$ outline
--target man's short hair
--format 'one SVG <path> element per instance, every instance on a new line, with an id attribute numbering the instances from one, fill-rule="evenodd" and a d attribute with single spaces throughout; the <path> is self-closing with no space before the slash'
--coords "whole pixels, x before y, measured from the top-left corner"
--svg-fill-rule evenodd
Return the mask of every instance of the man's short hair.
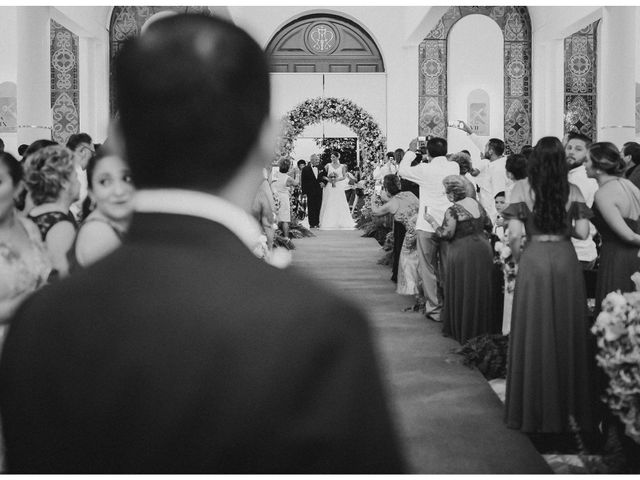
<path id="1" fill-rule="evenodd" d="M 92 138 L 86 133 L 79 133 L 77 134 L 73 134 L 67 139 L 66 147 L 73 151 L 77 149 L 80 144 L 84 143 L 92 146 Z"/>
<path id="2" fill-rule="evenodd" d="M 115 65 L 116 103 L 127 155 L 137 187 L 184 187 L 198 190 L 215 191 L 227 184 L 243 165 L 251 149 L 255 146 L 269 112 L 270 92 L 267 60 L 262 48 L 243 30 L 223 19 L 196 14 L 184 14 L 163 18 L 155 22 L 139 37 L 127 41 L 118 54 Z"/>
<path id="3" fill-rule="evenodd" d="M 496 138 L 491 138 L 488 142 L 489 147 L 492 149 L 495 154 L 499 156 L 499 157 L 503 155 L 505 149 L 505 145 L 503 140 Z"/>
<path id="4" fill-rule="evenodd" d="M 4 151 L 5 146 L 4 142 L 0 137 L 0 152 Z"/>
<path id="5" fill-rule="evenodd" d="M 395 159 L 395 155 L 394 152 L 390 151 L 386 153 L 386 157 L 392 159 L 392 160 Z"/>
<path id="6" fill-rule="evenodd" d="M 640 144 L 634 141 L 625 143 L 622 149 L 622 153 L 623 157 L 627 155 L 631 155 L 631 160 L 635 166 L 640 164 Z"/>
<path id="7" fill-rule="evenodd" d="M 506 171 L 511 173 L 515 180 L 519 180 L 523 179 L 527 177 L 527 157 L 522 154 L 511 154 L 506 158 L 505 169 Z"/>
<path id="8" fill-rule="evenodd" d="M 587 148 L 593 143 L 591 138 L 584 134 L 577 132 L 569 132 L 567 135 L 567 140 L 566 138 L 567 143 L 571 140 L 575 139 L 582 140 Z"/>
<path id="9" fill-rule="evenodd" d="M 494 199 L 497 199 L 499 197 L 505 197 L 506 199 L 506 196 L 504 191 L 499 191 L 494 197 Z"/>
<path id="10" fill-rule="evenodd" d="M 447 142 L 444 138 L 438 137 L 431 137 L 427 142 L 426 148 L 429 156 L 433 158 L 447 155 L 447 150 L 448 146 Z"/>

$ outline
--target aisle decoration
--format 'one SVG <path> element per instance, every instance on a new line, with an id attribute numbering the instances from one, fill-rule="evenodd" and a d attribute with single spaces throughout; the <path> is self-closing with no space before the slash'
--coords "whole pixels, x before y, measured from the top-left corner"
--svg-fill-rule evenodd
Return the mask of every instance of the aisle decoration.
<path id="1" fill-rule="evenodd" d="M 494 263 L 500 265 L 505 277 L 505 293 L 513 293 L 515 288 L 515 284 L 517 273 L 517 267 L 510 248 L 505 242 L 499 241 L 495 241 L 494 250 L 497 255 L 494 255 Z"/>
<path id="2" fill-rule="evenodd" d="M 602 310 L 591 330 L 597 337 L 599 351 L 596 357 L 598 362 L 609 378 L 609 384 L 603 399 L 613 413 L 618 416 L 625 426 L 627 435 L 640 445 L 640 273 L 636 272 L 631 278 L 635 283 L 637 291 L 628 293 L 610 292 L 602 302 Z"/>
<path id="3" fill-rule="evenodd" d="M 373 171 L 376 161 L 384 155 L 386 147 L 386 141 L 379 127 L 371 115 L 356 104 L 348 99 L 332 97 L 319 97 L 301 102 L 283 118 L 283 131 L 278 144 L 278 156 L 288 156 L 292 151 L 294 142 L 307 126 L 326 120 L 332 121 L 343 124 L 351 129 L 357 135 L 361 152 L 361 167 L 364 183 L 365 204 L 357 221 L 357 227 L 361 228 L 372 221 L 371 212 L 371 201 L 374 191 Z"/>

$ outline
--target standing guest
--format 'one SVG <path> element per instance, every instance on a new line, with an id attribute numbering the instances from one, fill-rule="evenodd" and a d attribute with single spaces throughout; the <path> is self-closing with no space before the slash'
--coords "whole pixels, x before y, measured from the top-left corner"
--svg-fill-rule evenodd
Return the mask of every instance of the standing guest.
<path id="1" fill-rule="evenodd" d="M 578 133 L 570 132 L 567 136 L 567 141 L 565 145 L 565 151 L 567 163 L 569 171 L 568 176 L 568 181 L 579 188 L 585 200 L 585 204 L 590 208 L 592 207 L 598 186 L 597 180 L 588 177 L 585 165 L 587 158 L 587 151 L 592 142 L 590 138 L 585 135 Z M 572 238 L 572 243 L 575 249 L 578 259 L 584 270 L 592 270 L 595 266 L 598 253 L 593 237 L 597 230 L 590 223 L 590 234 L 585 240 Z"/>
<path id="2" fill-rule="evenodd" d="M 21 157 L 23 157 L 29 145 L 25 144 L 21 144 L 18 148 L 18 155 Z"/>
<path id="3" fill-rule="evenodd" d="M 508 355 L 506 399 L 506 422 L 508 427 L 528 433 L 555 434 L 566 434 L 572 431 L 570 416 L 574 418 L 579 431 L 592 431 L 594 418 L 593 389 L 588 346 L 590 336 L 586 320 L 587 312 L 584 278 L 569 236 L 586 238 L 589 231 L 589 219 L 591 215 L 578 188 L 568 182 L 568 169 L 562 143 L 556 137 L 544 137 L 537 142 L 529 161 L 527 179 L 517 181 L 512 193 L 511 204 L 502 212 L 508 224 L 510 246 L 515 260 L 519 266 L 515 288 Z M 522 235 L 526 232 L 527 242 L 521 254 Z"/>
<path id="4" fill-rule="evenodd" d="M 266 256 L 272 249 L 275 235 L 275 225 L 277 221 L 276 208 L 273 195 L 269 181 L 269 173 L 267 169 L 264 169 L 264 178 L 257 191 L 251 210 L 252 214 L 259 224 L 263 234 L 266 238 L 267 246 Z"/>
<path id="5" fill-rule="evenodd" d="M 379 161 L 378 165 L 374 169 L 373 173 L 373 177 L 375 184 L 375 188 L 374 186 L 375 193 L 379 195 L 382 189 L 383 180 L 386 175 L 398 173 L 398 166 L 396 163 L 395 156 L 394 152 L 387 152 L 387 153 L 384 159 Z"/>
<path id="6" fill-rule="evenodd" d="M 0 137 L 0 153 L 4 152 L 5 146 L 4 142 Z"/>
<path id="7" fill-rule="evenodd" d="M 272 190 L 278 197 L 280 201 L 280 205 L 278 211 L 278 223 L 282 231 L 284 239 L 289 241 L 289 226 L 291 219 L 290 187 L 299 185 L 299 178 L 294 171 L 294 178 L 288 175 L 291 165 L 291 161 L 287 158 L 282 158 L 279 163 L 278 167 L 278 171 L 274 172 L 271 180 Z"/>
<path id="8" fill-rule="evenodd" d="M 67 254 L 75 238 L 77 223 L 69 207 L 78 199 L 80 187 L 75 167 L 74 154 L 68 149 L 60 145 L 55 145 L 40 149 L 26 158 L 25 181 L 34 205 L 27 216 L 39 227 L 42 240 L 46 245 L 54 271 L 52 275 L 60 277 L 68 274 L 69 267 L 67 258 Z"/>
<path id="9" fill-rule="evenodd" d="M 624 176 L 629 179 L 636 187 L 640 188 L 640 168 L 637 167 L 640 165 L 640 145 L 636 142 L 628 142 L 624 144 L 622 151 L 622 155 L 628 166 Z"/>
<path id="10" fill-rule="evenodd" d="M 507 204 L 510 202 L 510 195 L 514 185 L 515 181 L 523 179 L 527 177 L 527 157 L 522 154 L 511 154 L 506 158 L 505 167 L 506 175 L 509 181 L 506 186 L 507 190 L 504 191 Z"/>
<path id="11" fill-rule="evenodd" d="M 392 276 L 391 280 L 397 283 L 397 278 L 399 262 L 402 246 L 406 232 L 404 225 L 400 222 L 394 220 L 393 227 L 394 242 L 393 257 Z M 415 183 L 400 176 L 401 186 L 401 191 L 414 193 L 417 199 L 419 196 L 419 186 Z M 399 165 L 406 152 L 401 148 L 397 148 L 394 152 L 395 159 L 395 163 Z M 421 163 L 418 161 L 414 160 L 415 164 Z"/>
<path id="12" fill-rule="evenodd" d="M 14 318 L 0 362 L 0 403 L 9 472 L 156 473 L 401 473 L 404 467 L 393 428 L 367 320 L 357 307 L 295 269 L 278 270 L 252 255 L 261 231 L 248 212 L 275 143 L 276 124 L 269 120 L 270 89 L 267 59 L 261 47 L 243 30 L 217 16 L 172 15 L 153 22 L 144 33 L 127 41 L 117 54 L 114 80 L 124 151 L 137 186 L 135 214 L 125 244 L 106 258 L 29 298 Z"/>
<path id="13" fill-rule="evenodd" d="M 19 194 L 17 199 L 16 206 L 21 212 L 23 215 L 27 215 L 34 206 L 33 201 L 25 184 L 22 190 Z M 26 160 L 28 156 L 37 151 L 48 146 L 57 145 L 59 144 L 54 141 L 46 139 L 40 139 L 31 143 L 24 152 L 23 156 L 21 160 L 23 171 L 26 165 Z"/>
<path id="14" fill-rule="evenodd" d="M 82 207 L 88 192 L 88 182 L 86 170 L 89 161 L 95 154 L 95 149 L 90 136 L 86 133 L 78 133 L 70 136 L 66 144 L 67 148 L 74 152 L 76 159 L 76 170 L 80 184 L 80 190 L 79 199 L 72 205 L 71 210 L 76 219 L 80 220 L 83 209 Z"/>
<path id="15" fill-rule="evenodd" d="M 0 152 L 0 311 L 0 324 L 7 323 L 18 305 L 24 300 L 26 296 L 45 283 L 51 269 L 49 261 L 37 227 L 32 222 L 16 212 L 13 201 L 20 191 L 23 174 L 22 166 L 12 155 L 6 152 Z M 5 329 L 1 328 L 0 339 Z"/>
<path id="16" fill-rule="evenodd" d="M 484 334 L 498 332 L 494 327 L 493 288 L 493 255 L 488 235 L 492 232 L 492 224 L 482 205 L 476 200 L 468 196 L 467 183 L 461 175 L 450 175 L 443 180 L 446 195 L 453 205 L 446 210 L 442 225 L 427 211 L 425 218 L 434 229 L 438 237 L 448 241 L 447 252 L 444 262 L 444 304 L 442 312 L 443 333 L 454 338 L 462 344 L 474 337 Z"/>
<path id="17" fill-rule="evenodd" d="M 449 160 L 458 163 L 460 170 L 460 175 L 462 176 L 465 186 L 467 197 L 474 199 L 477 199 L 477 187 L 473 180 L 474 178 L 471 173 L 472 169 L 473 169 L 470 155 L 462 151 L 452 154 Z"/>
<path id="18" fill-rule="evenodd" d="M 637 254 L 640 246 L 640 190 L 628 179 L 622 178 L 625 168 L 625 163 L 616 146 L 608 142 L 597 142 L 589 147 L 586 164 L 586 174 L 597 181 L 599 188 L 595 193 L 593 222 L 602 237 L 602 246 L 600 254 L 600 261 L 596 283 L 596 315 L 600 311 L 602 301 L 609 292 L 619 290 L 623 292 L 634 291 L 634 285 L 629 276 L 640 269 L 640 259 Z"/>
<path id="19" fill-rule="evenodd" d="M 304 167 L 301 172 L 301 182 L 302 194 L 307 196 L 307 203 L 309 222 L 310 228 L 319 228 L 320 209 L 322 204 L 323 188 L 325 185 L 323 178 L 325 174 L 323 170 L 319 168 L 319 164 L 320 160 L 318 155 L 311 154 L 309 164 Z"/>
<path id="20" fill-rule="evenodd" d="M 484 204 L 481 197 L 481 201 L 491 219 L 495 217 L 493 197 L 499 192 L 504 191 L 507 195 L 507 201 L 509 201 L 509 192 L 512 181 L 507 177 L 505 168 L 506 158 L 504 155 L 505 145 L 503 140 L 496 138 L 490 138 L 486 143 L 477 135 L 472 130 L 467 123 L 461 120 L 457 124 L 459 128 L 467 133 L 469 137 L 482 153 L 482 158 L 489 161 L 486 171 L 488 178 L 487 186 L 488 192 Z"/>
<path id="21" fill-rule="evenodd" d="M 134 189 L 130 169 L 126 162 L 118 156 L 105 152 L 101 152 L 96 156 L 91 158 L 87 166 L 88 195 L 95 208 L 85 219 L 79 229 L 73 246 L 70 250 L 69 261 L 71 273 L 79 267 L 86 267 L 107 255 L 119 247 L 128 228 L 133 212 L 133 201 Z"/>
<path id="22" fill-rule="evenodd" d="M 419 208 L 419 199 L 411 192 L 402 192 L 399 176 L 392 174 L 385 176 L 383 183 L 383 198 L 388 199 L 385 204 L 379 207 L 372 207 L 372 214 L 376 216 L 393 215 L 394 221 L 402 224 L 405 231 L 403 239 L 399 261 L 397 287 L 396 292 L 401 295 L 412 295 L 416 297 L 416 305 L 420 305 L 420 282 L 418 272 L 418 257 L 415 227 Z"/>
<path id="23" fill-rule="evenodd" d="M 399 175 L 419 185 L 420 189 L 419 195 L 420 207 L 416 225 L 419 261 L 419 271 L 425 299 L 425 316 L 432 321 L 441 322 L 440 315 L 442 307 L 442 301 L 439 289 L 439 241 L 434 229 L 424 217 L 428 212 L 440 225 L 444 218 L 445 212 L 451 204 L 447 196 L 442 182 L 446 176 L 459 174 L 459 167 L 457 163 L 446 160 L 447 144 L 445 139 L 438 137 L 428 139 L 426 147 L 428 163 L 421 163 L 415 166 L 411 165 L 416 156 L 417 146 L 417 139 L 413 139 L 399 166 Z"/>

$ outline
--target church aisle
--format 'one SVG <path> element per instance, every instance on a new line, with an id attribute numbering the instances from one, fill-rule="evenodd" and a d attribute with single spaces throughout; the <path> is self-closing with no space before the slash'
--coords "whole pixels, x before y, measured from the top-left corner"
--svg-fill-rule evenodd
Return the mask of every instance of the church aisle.
<path id="1" fill-rule="evenodd" d="M 551 473 L 550 468 L 525 436 L 504 426 L 502 404 L 480 372 L 462 365 L 461 357 L 449 352 L 458 343 L 442 336 L 439 324 L 426 320 L 421 314 L 401 311 L 412 303 L 412 299 L 395 294 L 395 285 L 390 280 L 391 268 L 375 263 L 384 254 L 374 238 L 361 238 L 361 231 L 314 231 L 315 237 L 294 240 L 293 265 L 325 281 L 360 305 L 369 315 L 377 340 L 383 371 L 388 384 L 400 435 L 412 473 L 432 474 L 486 474 Z"/>

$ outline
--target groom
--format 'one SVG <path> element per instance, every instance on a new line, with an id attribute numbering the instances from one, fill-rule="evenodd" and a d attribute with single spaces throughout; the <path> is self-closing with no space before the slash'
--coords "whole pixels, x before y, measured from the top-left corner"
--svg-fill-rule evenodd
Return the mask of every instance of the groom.
<path id="1" fill-rule="evenodd" d="M 269 68 L 262 48 L 241 29 L 222 19 L 200 15 L 176 15 L 155 21 L 139 38 L 127 40 L 116 58 L 114 85 L 123 146 L 138 190 L 133 220 L 125 243 L 112 254 L 81 271 L 36 293 L 19 308 L 4 344 L 0 366 L 0 407 L 8 473 L 400 473 L 405 471 L 389 411 L 368 322 L 359 308 L 296 269 L 278 270 L 252 254 L 259 244 L 260 228 L 248 213 L 274 147 L 275 122 L 269 119 Z"/>
<path id="2" fill-rule="evenodd" d="M 320 212 L 322 202 L 323 190 L 327 183 L 323 178 L 325 174 L 324 170 L 319 167 L 319 157 L 315 154 L 311 154 L 309 164 L 302 169 L 301 177 L 302 185 L 302 193 L 307 196 L 307 201 L 309 224 L 311 228 L 318 228 Z"/>

